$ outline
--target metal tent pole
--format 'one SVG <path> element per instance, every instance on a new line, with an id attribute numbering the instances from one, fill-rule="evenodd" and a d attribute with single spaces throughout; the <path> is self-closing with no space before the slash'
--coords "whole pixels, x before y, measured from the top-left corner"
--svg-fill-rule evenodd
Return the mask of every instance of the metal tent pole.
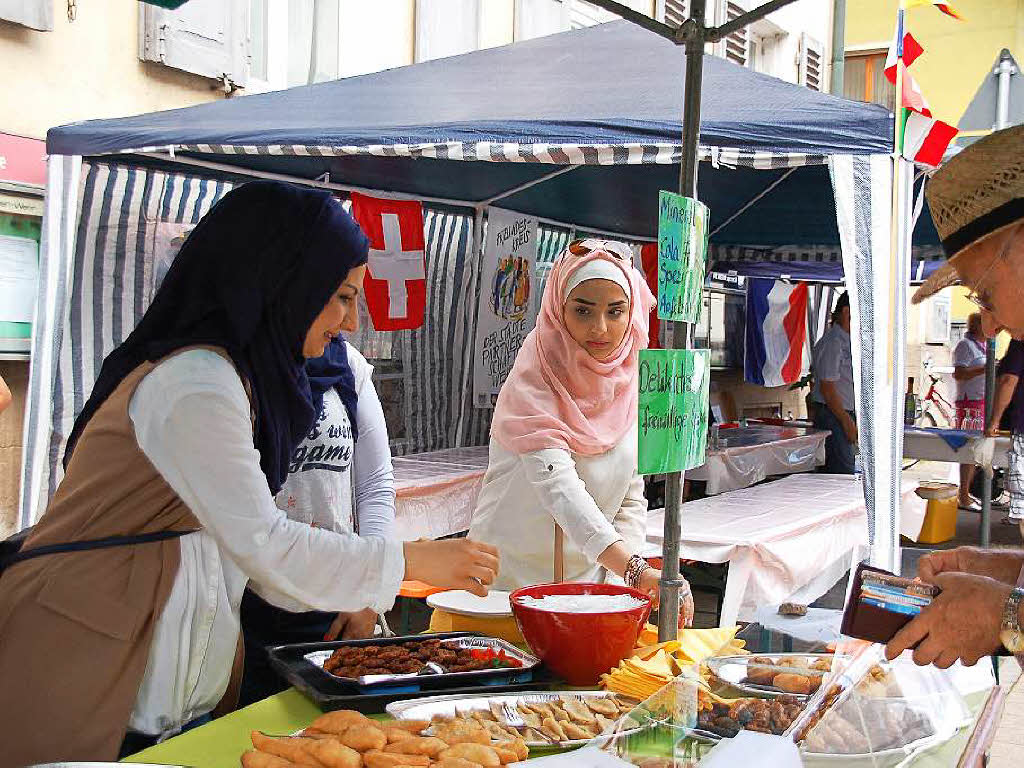
<path id="1" fill-rule="evenodd" d="M 982 468 L 981 529 L 980 543 L 982 547 L 988 547 L 991 542 L 991 521 L 993 468 L 991 464 Z M 992 423 L 995 393 L 996 367 L 996 360 L 995 339 L 988 339 L 986 346 L 985 389 L 985 409 L 984 420 L 986 431 Z"/>
<path id="2" fill-rule="evenodd" d="M 998 78 L 998 84 L 995 127 L 998 130 L 1009 126 L 1008 112 L 1009 114 L 1010 77 L 1016 73 L 1011 56 L 1007 50 L 1003 49 L 1000 56 L 1000 60 L 993 74 Z M 988 339 L 986 347 L 985 395 L 985 424 L 986 430 L 992 426 L 996 377 L 996 362 L 995 339 Z M 994 471 L 992 465 L 982 468 L 982 493 L 981 530 L 980 543 L 982 547 L 988 547 L 991 541 L 992 482 Z"/>
<path id="3" fill-rule="evenodd" d="M 706 0 L 692 0 L 690 8 L 691 17 L 683 26 L 686 56 L 682 149 L 679 194 L 693 198 L 697 197 L 698 148 L 699 142 L 704 45 L 705 41 L 704 26 Z M 679 591 L 682 584 L 679 566 L 679 554 L 681 535 L 680 509 L 682 502 L 684 476 L 682 472 L 673 472 L 666 476 L 663 542 L 663 563 L 659 615 L 659 641 L 663 642 L 677 637 L 679 614 Z M 671 323 L 666 340 L 666 348 L 687 349 L 691 347 L 692 329 L 688 323 Z"/>
<path id="4" fill-rule="evenodd" d="M 717 27 L 708 28 L 705 23 L 707 0 L 691 0 L 689 6 L 690 18 L 676 30 L 644 15 L 616 0 L 590 0 L 590 2 L 646 29 L 685 46 L 686 60 L 682 147 L 679 192 L 685 196 L 697 199 L 697 177 L 704 47 L 706 43 L 718 41 L 794 1 L 790 0 L 769 0 L 750 11 Z M 679 570 L 679 553 L 681 534 L 680 508 L 682 501 L 683 472 L 676 472 L 666 475 L 663 558 L 659 618 L 659 640 L 663 642 L 677 637 L 679 611 L 678 598 L 681 582 Z M 671 322 L 665 348 L 691 348 L 692 330 L 689 324 Z"/>

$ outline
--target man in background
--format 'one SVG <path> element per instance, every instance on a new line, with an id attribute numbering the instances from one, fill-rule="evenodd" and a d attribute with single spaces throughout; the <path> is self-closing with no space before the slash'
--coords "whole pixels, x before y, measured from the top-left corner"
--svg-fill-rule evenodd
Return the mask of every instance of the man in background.
<path id="1" fill-rule="evenodd" d="M 814 427 L 831 433 L 826 440 L 826 462 L 822 471 L 831 474 L 855 474 L 855 448 L 858 438 L 855 410 L 856 403 L 853 376 L 851 340 L 850 336 L 851 316 L 849 296 L 846 292 L 840 296 L 833 311 L 831 327 L 815 346 L 813 355 L 814 385 L 811 397 L 814 404 Z"/>
<path id="2" fill-rule="evenodd" d="M 1020 386 L 1021 378 L 1024 374 L 1024 342 L 1013 339 L 999 365 L 993 407 L 992 422 L 988 430 L 989 436 L 995 436 L 1009 408 L 1009 425 L 1012 433 L 1011 446 L 1008 456 L 1008 469 L 1006 483 L 1010 498 L 1009 512 L 1002 522 L 1020 526 L 1024 536 L 1024 387 Z"/>
<path id="3" fill-rule="evenodd" d="M 984 429 L 985 393 L 986 337 L 984 333 L 981 314 L 973 313 L 968 318 L 967 334 L 957 343 L 953 353 L 954 371 L 953 375 L 956 385 L 956 412 L 954 429 Z M 960 470 L 959 508 L 980 513 L 982 505 L 970 495 L 970 490 L 976 468 L 974 464 L 962 464 Z"/>

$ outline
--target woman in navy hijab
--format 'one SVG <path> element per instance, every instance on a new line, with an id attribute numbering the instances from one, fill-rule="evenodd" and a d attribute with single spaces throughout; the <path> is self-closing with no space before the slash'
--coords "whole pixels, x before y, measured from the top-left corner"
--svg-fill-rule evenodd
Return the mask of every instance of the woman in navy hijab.
<path id="1" fill-rule="evenodd" d="M 274 182 L 253 182 L 234 189 L 218 202 L 189 235 L 136 329 L 108 357 L 68 440 L 63 483 L 22 550 L 35 557 L 8 567 L 0 581 L 0 667 L 27 686 L 15 709 L 4 707 L 0 736 L 19 764 L 65 759 L 109 760 L 166 737 L 233 706 L 241 674 L 240 603 L 248 580 L 304 608 L 332 613 L 390 608 L 404 578 L 485 593 L 499 566 L 494 549 L 467 540 L 401 543 L 382 536 L 361 536 L 290 519 L 274 502 L 295 465 L 341 465 L 347 446 L 301 455 L 301 447 L 318 428 L 338 433 L 361 426 L 357 410 L 358 379 L 349 349 L 336 341 L 353 316 L 368 253 L 368 240 L 337 200 L 325 192 Z M 53 586 L 71 579 L 129 591 L 130 604 L 85 591 L 80 605 L 59 604 L 56 614 L 35 597 L 40 576 Z M 22 662 L 33 653 L 22 646 L 42 636 L 55 648 L 38 674 Z M 321 422 L 326 400 L 337 397 L 336 424 Z M 104 625 L 80 623 L 102 607 Z M 95 663 L 97 649 L 115 664 Z"/>

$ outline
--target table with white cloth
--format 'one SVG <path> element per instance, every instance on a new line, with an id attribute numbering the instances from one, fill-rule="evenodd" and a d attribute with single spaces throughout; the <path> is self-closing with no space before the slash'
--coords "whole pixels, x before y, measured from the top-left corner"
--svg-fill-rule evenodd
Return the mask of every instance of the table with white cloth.
<path id="1" fill-rule="evenodd" d="M 686 479 L 706 482 L 706 495 L 714 495 L 752 486 L 772 476 L 809 472 L 825 463 L 825 442 L 829 432 L 799 427 L 764 425 L 720 429 L 718 445 L 708 450 L 705 464 L 686 473 Z"/>
<path id="2" fill-rule="evenodd" d="M 395 533 L 400 540 L 411 541 L 422 538 L 435 539 L 468 531 L 488 462 L 488 446 L 456 448 L 393 458 L 396 490 Z"/>
<path id="3" fill-rule="evenodd" d="M 983 467 L 1007 468 L 1009 464 L 1009 455 L 1012 439 L 1008 436 L 986 437 L 981 431 L 926 428 L 913 427 L 904 429 L 903 458 L 945 462 L 959 464 L 973 464 Z M 957 449 L 952 447 L 942 435 L 958 437 L 961 444 Z"/>
<path id="4" fill-rule="evenodd" d="M 852 475 L 802 474 L 684 504 L 680 509 L 681 527 L 680 558 L 704 563 L 729 563 L 720 623 L 724 626 L 753 619 L 759 606 L 790 601 L 808 604 L 825 593 L 848 571 L 859 548 L 868 545 L 868 525 L 861 480 Z M 902 484 L 902 533 L 916 539 L 923 521 L 926 503 L 914 493 L 918 483 L 906 479 Z M 654 510 L 648 515 L 646 556 L 661 556 L 663 542 L 664 510 Z"/>

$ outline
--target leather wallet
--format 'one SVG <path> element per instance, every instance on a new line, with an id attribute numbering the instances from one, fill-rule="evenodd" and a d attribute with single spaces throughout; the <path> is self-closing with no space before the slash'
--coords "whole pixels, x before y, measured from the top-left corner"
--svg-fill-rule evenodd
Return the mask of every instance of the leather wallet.
<path id="1" fill-rule="evenodd" d="M 917 615 L 912 606 L 927 602 L 939 593 L 938 587 L 920 583 L 862 563 L 856 569 L 848 603 L 844 610 L 840 632 L 846 636 L 884 644 L 889 642 L 895 634 Z M 891 603 L 864 595 L 864 579 L 866 575 L 875 584 L 880 580 L 871 576 L 882 577 L 883 589 L 891 589 L 896 593 L 891 599 Z M 905 599 L 897 593 L 905 588 L 910 591 Z"/>

